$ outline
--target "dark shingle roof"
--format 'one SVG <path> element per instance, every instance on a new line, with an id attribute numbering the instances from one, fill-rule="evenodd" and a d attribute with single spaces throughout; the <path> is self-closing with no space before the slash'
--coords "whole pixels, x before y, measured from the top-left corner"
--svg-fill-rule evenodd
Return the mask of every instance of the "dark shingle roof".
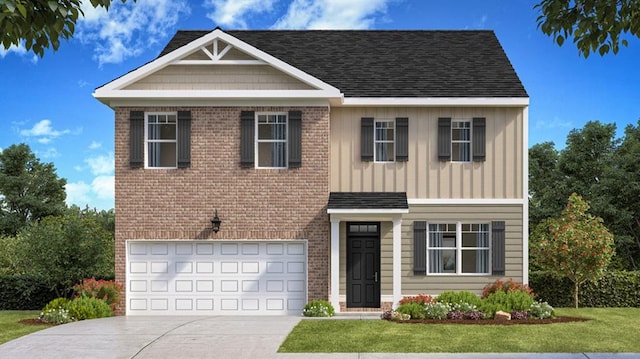
<path id="1" fill-rule="evenodd" d="M 329 198 L 328 205 L 328 209 L 408 209 L 407 197 L 405 192 L 331 192 Z"/>
<path id="2" fill-rule="evenodd" d="M 493 31 L 427 31 L 315 30 L 300 31 L 296 30 L 275 31 L 264 30 L 260 31 L 224 31 L 229 34 L 339 89 L 348 97 L 529 97 L 496 37 Z M 162 52 L 161 56 L 211 32 L 206 31 L 178 31 Z"/>

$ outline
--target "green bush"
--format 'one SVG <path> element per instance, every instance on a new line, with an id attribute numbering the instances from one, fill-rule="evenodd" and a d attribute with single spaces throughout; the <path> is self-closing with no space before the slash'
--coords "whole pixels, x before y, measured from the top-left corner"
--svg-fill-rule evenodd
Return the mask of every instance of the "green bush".
<path id="1" fill-rule="evenodd" d="M 69 299 L 60 297 L 52 300 L 44 307 L 42 311 L 48 311 L 54 309 L 68 309 L 70 301 Z"/>
<path id="2" fill-rule="evenodd" d="M 58 296 L 50 283 L 42 276 L 21 274 L 10 274 L 8 275 L 0 275 L 0 310 L 40 310 L 50 301 Z M 63 291 L 62 286 L 58 285 L 52 285 L 60 289 L 56 291 Z"/>
<path id="3" fill-rule="evenodd" d="M 436 301 L 442 303 L 446 303 L 450 305 L 454 305 L 456 304 L 460 305 L 465 304 L 473 306 L 480 307 L 481 301 L 480 297 L 473 293 L 469 291 L 457 291 L 459 292 L 451 291 L 444 291 L 436 297 Z"/>
<path id="4" fill-rule="evenodd" d="M 426 319 L 446 319 L 448 314 L 451 310 L 451 306 L 447 303 L 434 302 L 436 303 L 430 303 L 424 306 L 424 314 Z"/>
<path id="5" fill-rule="evenodd" d="M 74 293 L 74 297 L 85 297 L 101 299 L 105 301 L 110 307 L 114 311 L 118 309 L 122 287 L 119 283 L 113 280 L 97 280 L 93 277 L 88 279 L 83 279 L 83 281 L 73 286 Z"/>
<path id="6" fill-rule="evenodd" d="M 395 310 L 399 313 L 409 315 L 411 319 L 425 319 L 425 305 L 421 303 L 415 302 L 404 303 L 399 305 Z"/>
<path id="7" fill-rule="evenodd" d="M 40 314 L 39 318 L 42 322 L 46 323 L 55 324 L 63 324 L 71 322 L 75 320 L 69 313 L 68 309 L 70 301 L 66 298 L 61 297 L 52 300 L 46 305 Z"/>
<path id="8" fill-rule="evenodd" d="M 73 299 L 68 305 L 69 315 L 77 320 L 93 319 L 113 316 L 113 312 L 109 306 L 104 300 L 86 297 L 82 297 Z"/>
<path id="9" fill-rule="evenodd" d="M 532 317 L 539 319 L 544 319 L 549 318 L 554 316 L 554 309 L 548 303 L 544 302 L 534 302 L 530 307 L 529 312 Z"/>
<path id="10" fill-rule="evenodd" d="M 332 317 L 335 313 L 334 306 L 333 308 L 332 304 L 325 300 L 312 300 L 306 304 L 303 310 L 303 315 L 306 317 Z"/>
<path id="11" fill-rule="evenodd" d="M 640 307 L 640 271 L 627 272 L 625 271 L 611 271 L 606 273 L 602 278 L 594 282 L 587 282 L 580 286 L 579 303 L 580 307 Z M 573 283 L 567 278 L 559 278 L 554 276 L 547 272 L 530 272 L 530 285 L 538 296 L 538 300 L 545 301 L 555 307 L 568 307 L 573 306 Z"/>
<path id="12" fill-rule="evenodd" d="M 503 291 L 497 291 L 490 294 L 481 301 L 480 310 L 492 319 L 497 311 L 503 311 L 509 313 L 513 311 L 524 311 L 529 310 L 534 301 L 532 296 L 523 291 L 511 291 L 507 292 Z"/>

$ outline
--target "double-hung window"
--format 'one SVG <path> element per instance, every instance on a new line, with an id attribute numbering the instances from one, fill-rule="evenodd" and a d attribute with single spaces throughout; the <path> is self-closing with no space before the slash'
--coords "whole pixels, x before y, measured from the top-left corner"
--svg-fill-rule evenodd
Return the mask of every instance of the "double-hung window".
<path id="1" fill-rule="evenodd" d="M 146 167 L 151 168 L 177 168 L 177 144 L 178 140 L 177 117 L 177 113 L 148 113 L 146 117 L 146 129 L 145 133 L 146 147 Z"/>
<path id="2" fill-rule="evenodd" d="M 395 162 L 395 125 L 394 120 L 375 120 L 374 142 L 375 152 L 374 150 L 375 155 L 374 162 Z"/>
<path id="3" fill-rule="evenodd" d="M 471 121 L 457 120 L 453 120 L 451 123 L 451 153 L 452 157 L 451 160 L 455 162 L 471 162 Z"/>
<path id="4" fill-rule="evenodd" d="M 262 168 L 287 168 L 287 153 L 288 149 L 287 134 L 287 113 L 258 113 L 256 124 L 256 147 L 257 167 Z"/>
<path id="5" fill-rule="evenodd" d="M 427 252 L 427 274 L 490 274 L 489 260 L 490 256 L 490 223 L 428 223 Z"/>

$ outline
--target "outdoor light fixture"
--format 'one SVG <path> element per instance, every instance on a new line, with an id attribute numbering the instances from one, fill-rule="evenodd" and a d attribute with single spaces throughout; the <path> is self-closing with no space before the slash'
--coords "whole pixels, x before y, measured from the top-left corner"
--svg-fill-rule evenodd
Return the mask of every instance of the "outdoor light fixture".
<path id="1" fill-rule="evenodd" d="M 219 231 L 221 222 L 222 222 L 218 216 L 217 211 L 217 209 L 216 209 L 214 217 L 211 219 L 212 229 L 214 233 L 217 233 Z"/>

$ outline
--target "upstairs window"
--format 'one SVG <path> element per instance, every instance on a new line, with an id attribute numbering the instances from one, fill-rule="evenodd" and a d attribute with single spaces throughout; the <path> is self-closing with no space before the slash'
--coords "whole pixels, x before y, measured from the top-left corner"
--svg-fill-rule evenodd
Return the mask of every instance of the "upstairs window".
<path id="1" fill-rule="evenodd" d="M 257 113 L 256 132 L 256 145 L 257 167 L 262 168 L 287 168 L 287 114 L 283 113 Z"/>
<path id="2" fill-rule="evenodd" d="M 471 121 L 455 120 L 451 122 L 451 161 L 456 162 L 471 162 Z"/>
<path id="3" fill-rule="evenodd" d="M 482 162 L 486 160 L 486 118 L 479 118 L 456 120 L 449 118 L 438 118 L 438 139 L 437 143 L 438 149 L 438 160 L 445 162 L 451 161 L 454 162 Z"/>
<path id="4" fill-rule="evenodd" d="M 148 113 L 146 120 L 146 167 L 153 168 L 177 168 L 177 113 Z"/>
<path id="5" fill-rule="evenodd" d="M 375 155 L 374 162 L 395 162 L 395 128 L 393 120 L 376 120 L 375 123 L 374 142 L 375 150 Z"/>

